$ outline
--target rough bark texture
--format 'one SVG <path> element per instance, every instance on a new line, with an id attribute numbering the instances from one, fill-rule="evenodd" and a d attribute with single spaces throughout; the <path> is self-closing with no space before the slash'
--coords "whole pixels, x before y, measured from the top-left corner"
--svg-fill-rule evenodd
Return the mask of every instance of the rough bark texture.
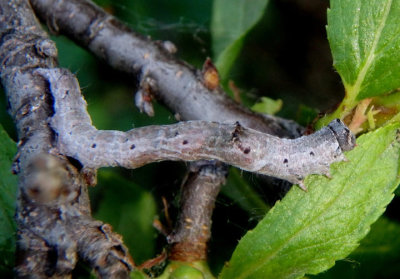
<path id="1" fill-rule="evenodd" d="M 196 120 L 215 121 L 233 124 L 238 121 L 244 126 L 263 132 L 283 137 L 293 138 L 301 135 L 302 128 L 294 122 L 272 116 L 267 116 L 253 113 L 233 101 L 219 87 L 207 87 L 202 71 L 193 68 L 187 64 L 174 58 L 171 53 L 173 49 L 170 42 L 156 43 L 136 33 L 89 1 L 83 0 L 31 0 L 32 5 L 41 18 L 55 31 L 66 35 L 74 40 L 117 69 L 139 77 L 139 82 L 144 91 L 150 91 L 165 103 L 172 111 L 177 113 L 182 120 Z"/>
<path id="2" fill-rule="evenodd" d="M 85 183 L 80 173 L 64 156 L 59 155 L 54 147 L 56 137 L 48 124 L 48 119 L 53 113 L 52 98 L 48 90 L 47 81 L 33 72 L 39 68 L 52 68 L 57 66 L 57 52 L 54 43 L 50 41 L 33 14 L 28 2 L 22 0 L 6 1 L 2 0 L 0 7 L 0 49 L 1 81 L 6 92 L 10 113 L 14 119 L 20 141 L 15 170 L 19 176 L 19 188 L 16 219 L 18 227 L 17 258 L 16 276 L 22 278 L 69 278 L 79 257 L 90 263 L 100 277 L 109 278 L 127 278 L 133 264 L 120 238 L 101 222 L 93 220 L 90 215 L 90 207 Z"/>

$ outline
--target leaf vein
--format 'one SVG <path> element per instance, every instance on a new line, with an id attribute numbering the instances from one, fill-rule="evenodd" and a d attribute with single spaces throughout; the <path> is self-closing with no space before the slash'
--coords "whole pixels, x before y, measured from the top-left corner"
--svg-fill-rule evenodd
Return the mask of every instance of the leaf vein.
<path id="1" fill-rule="evenodd" d="M 361 88 L 361 85 L 363 82 L 369 69 L 373 63 L 375 59 L 375 52 L 384 27 L 386 22 L 389 15 L 389 12 L 391 8 L 393 0 L 389 0 L 386 2 L 384 14 L 380 23 L 376 31 L 372 45 L 368 53 L 367 58 L 364 64 L 360 70 L 359 74 L 356 81 L 351 87 L 349 91 L 352 91 L 351 95 L 356 96 L 357 96 Z"/>

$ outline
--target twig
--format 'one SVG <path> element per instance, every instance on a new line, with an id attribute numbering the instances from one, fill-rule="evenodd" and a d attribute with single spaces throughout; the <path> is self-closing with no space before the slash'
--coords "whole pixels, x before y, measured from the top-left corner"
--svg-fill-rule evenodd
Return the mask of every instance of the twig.
<path id="1" fill-rule="evenodd" d="M 203 260 L 207 259 L 207 244 L 211 235 L 211 217 L 215 205 L 215 201 L 221 187 L 224 183 L 228 172 L 227 166 L 218 162 L 200 161 L 195 163 L 191 164 L 190 172 L 183 187 L 181 195 L 181 208 L 177 223 L 173 233 L 168 236 L 168 241 L 171 245 L 171 249 L 169 257 L 172 260 L 191 262 Z"/>
<path id="2" fill-rule="evenodd" d="M 91 51 L 99 57 L 105 60 L 108 64 L 117 69 L 139 77 L 141 86 L 150 91 L 163 101 L 170 109 L 178 114 L 182 120 L 196 120 L 215 121 L 227 123 L 234 123 L 238 121 L 244 126 L 263 132 L 283 137 L 294 138 L 301 135 L 302 129 L 299 125 L 292 121 L 272 116 L 256 114 L 237 104 L 226 95 L 218 85 L 214 90 L 206 87 L 202 71 L 193 68 L 187 64 L 174 58 L 171 52 L 170 42 L 157 43 L 136 33 L 115 18 L 108 14 L 91 2 L 86 0 L 31 0 L 32 5 L 40 17 L 49 25 L 50 29 L 68 36 Z"/>

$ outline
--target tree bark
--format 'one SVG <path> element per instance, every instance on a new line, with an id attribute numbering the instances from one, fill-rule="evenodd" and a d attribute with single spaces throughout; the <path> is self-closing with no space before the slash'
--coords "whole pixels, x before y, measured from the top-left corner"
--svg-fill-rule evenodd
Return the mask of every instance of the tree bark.
<path id="1" fill-rule="evenodd" d="M 0 7 L 0 26 L 1 42 L 0 49 L 1 81 L 6 93 L 10 112 L 16 124 L 19 139 L 15 170 L 19 177 L 19 187 L 16 218 L 18 229 L 16 276 L 20 278 L 70 278 L 79 257 L 89 263 L 101 278 L 127 278 L 133 264 L 119 236 L 111 231 L 108 225 L 92 219 L 90 215 L 90 207 L 85 180 L 74 165 L 66 157 L 55 153 L 55 135 L 47 122 L 53 112 L 51 95 L 48 91 L 48 86 L 45 79 L 34 73 L 37 68 L 47 69 L 57 67 L 57 51 L 54 44 L 47 36 L 34 16 L 28 1 L 20 0 L 2 1 Z"/>

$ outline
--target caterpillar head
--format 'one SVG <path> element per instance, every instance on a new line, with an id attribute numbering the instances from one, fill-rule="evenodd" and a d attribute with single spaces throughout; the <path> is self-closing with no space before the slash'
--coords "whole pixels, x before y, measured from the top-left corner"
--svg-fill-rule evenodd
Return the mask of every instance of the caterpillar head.
<path id="1" fill-rule="evenodd" d="M 335 136 L 337 140 L 342 151 L 347 151 L 351 150 L 355 147 L 356 143 L 356 140 L 354 135 L 353 134 L 340 119 L 335 119 L 328 124 L 328 127 L 331 129 Z"/>

